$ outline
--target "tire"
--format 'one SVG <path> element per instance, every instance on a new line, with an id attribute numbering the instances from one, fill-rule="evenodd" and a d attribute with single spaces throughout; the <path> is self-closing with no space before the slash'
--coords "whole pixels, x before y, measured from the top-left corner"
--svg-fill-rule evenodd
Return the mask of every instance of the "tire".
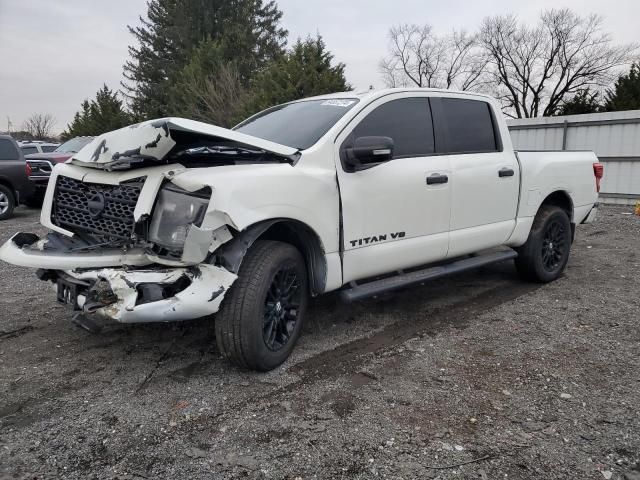
<path id="1" fill-rule="evenodd" d="M 0 221 L 5 220 L 11 217 L 13 213 L 15 206 L 15 199 L 14 194 L 10 188 L 4 185 L 0 184 Z"/>
<path id="2" fill-rule="evenodd" d="M 215 320 L 216 341 L 220 351 L 229 361 L 239 367 L 260 371 L 269 371 L 280 365 L 288 358 L 300 335 L 302 328 L 302 323 L 308 300 L 308 283 L 305 262 L 299 251 L 291 245 L 275 241 L 257 241 L 249 250 L 243 260 L 236 281 L 227 293 Z"/>
<path id="3" fill-rule="evenodd" d="M 553 206 L 542 206 L 535 217 L 532 228 L 526 243 L 517 249 L 518 256 L 515 260 L 517 271 L 523 279 L 540 283 L 547 283 L 557 279 L 563 273 L 569 258 L 572 237 L 570 220 L 567 214 L 563 209 Z"/>

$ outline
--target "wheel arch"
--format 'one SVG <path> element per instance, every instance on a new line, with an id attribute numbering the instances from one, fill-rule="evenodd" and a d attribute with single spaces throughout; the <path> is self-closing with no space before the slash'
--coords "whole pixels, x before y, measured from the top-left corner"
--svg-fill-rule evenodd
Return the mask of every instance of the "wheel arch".
<path id="1" fill-rule="evenodd" d="M 571 241 L 573 242 L 575 235 L 574 206 L 573 201 L 569 193 L 564 190 L 556 190 L 548 195 L 539 206 L 538 211 L 545 206 L 555 206 L 560 208 L 566 212 L 569 218 L 571 226 Z"/>
<path id="2" fill-rule="evenodd" d="M 573 201 L 571 197 L 567 191 L 563 190 L 556 190 L 548 195 L 542 202 L 538 210 L 544 206 L 556 206 L 562 209 L 566 212 L 570 220 L 573 224 L 574 208 Z"/>
<path id="3" fill-rule="evenodd" d="M 325 289 L 327 274 L 327 264 L 324 247 L 318 234 L 309 226 L 301 221 L 287 218 L 279 218 L 259 222 L 236 234 L 232 240 L 220 247 L 216 253 L 217 259 L 221 265 L 234 273 L 238 272 L 243 259 L 250 247 L 258 240 L 274 240 L 290 244 L 297 248 L 304 257 L 309 278 L 311 294 L 316 295 L 322 293 Z"/>

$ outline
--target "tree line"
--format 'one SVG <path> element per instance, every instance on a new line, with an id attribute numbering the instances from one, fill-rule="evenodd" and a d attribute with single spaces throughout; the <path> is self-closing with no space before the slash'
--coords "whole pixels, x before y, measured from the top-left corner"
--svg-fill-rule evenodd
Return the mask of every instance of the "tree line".
<path id="1" fill-rule="evenodd" d="M 280 25 L 282 14 L 274 1 L 250 0 L 151 0 L 148 4 L 147 17 L 141 17 L 139 26 L 128 26 L 136 44 L 129 47 L 129 58 L 123 68 L 122 97 L 105 85 L 93 101 L 86 100 L 62 136 L 94 135 L 134 122 L 166 116 L 182 116 L 230 128 L 246 117 L 271 105 L 319 94 L 350 90 L 344 74 L 344 64 L 335 62 L 321 36 L 300 39 L 287 49 L 288 32 Z"/>
<path id="2" fill-rule="evenodd" d="M 477 91 L 491 94 L 500 100 L 507 115 L 517 118 L 523 118 L 573 113 L 589 113 L 596 111 L 640 108 L 638 46 L 634 44 L 615 44 L 609 34 L 603 31 L 603 17 L 596 15 L 581 16 L 568 9 L 551 9 L 542 12 L 536 24 L 532 25 L 520 22 L 514 14 L 485 17 L 476 32 L 454 31 L 447 35 L 437 35 L 430 25 L 397 25 L 389 30 L 389 53 L 380 63 L 380 71 L 387 86 L 412 86 Z M 621 71 L 633 63 L 630 72 L 621 76 Z"/>
<path id="3" fill-rule="evenodd" d="M 62 136 L 95 135 L 146 119 L 168 116 L 181 116 L 229 127 L 250 115 L 272 105 L 315 95 L 352 89 L 345 77 L 345 64 L 336 62 L 320 35 L 299 40 L 287 47 L 287 32 L 281 25 L 282 13 L 274 1 L 252 0 L 150 0 L 146 17 L 140 17 L 140 25 L 128 27 L 135 41 L 129 48 L 129 58 L 123 66 L 124 79 L 118 92 L 104 85 L 91 100 L 85 100 Z M 494 95 L 501 101 L 506 114 L 516 118 L 640 108 L 640 65 L 637 45 L 618 45 L 603 31 L 602 18 L 595 15 L 581 16 L 567 9 L 542 12 L 537 24 L 523 24 L 515 15 L 503 15 L 484 18 L 477 32 L 454 31 L 447 35 L 437 35 L 431 25 L 398 25 L 389 29 L 389 52 L 379 65 L 383 81 L 388 87 L 409 86 L 444 88 L 485 92 Z"/>

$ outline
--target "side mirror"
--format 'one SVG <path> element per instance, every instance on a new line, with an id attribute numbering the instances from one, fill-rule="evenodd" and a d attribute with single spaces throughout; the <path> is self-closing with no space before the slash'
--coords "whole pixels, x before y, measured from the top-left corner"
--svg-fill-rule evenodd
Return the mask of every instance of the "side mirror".
<path id="1" fill-rule="evenodd" d="M 389 137 L 379 136 L 369 136 L 365 137 L 359 137 L 355 139 L 352 147 L 346 149 L 346 163 L 354 169 L 358 169 L 368 164 L 377 163 L 388 161 L 393 158 L 394 144 L 393 139 Z"/>

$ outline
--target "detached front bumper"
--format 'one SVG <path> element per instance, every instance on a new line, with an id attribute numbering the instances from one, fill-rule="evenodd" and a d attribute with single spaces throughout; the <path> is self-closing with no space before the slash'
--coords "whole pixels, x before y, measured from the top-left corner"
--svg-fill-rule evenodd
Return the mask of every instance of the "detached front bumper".
<path id="1" fill-rule="evenodd" d="M 132 250 L 126 253 L 119 250 L 105 250 L 88 253 L 79 253 L 43 248 L 47 240 L 40 240 L 34 234 L 18 233 L 0 248 L 0 259 L 12 264 L 39 269 L 39 278 L 55 282 L 60 302 L 69 304 L 86 315 L 92 315 L 125 323 L 163 322 L 188 320 L 203 317 L 217 312 L 226 292 L 238 277 L 222 267 L 206 264 L 184 267 L 169 268 L 151 263 L 143 251 Z"/>
<path id="2" fill-rule="evenodd" d="M 124 323 L 166 322 L 195 319 L 217 313 L 226 292 L 237 277 L 223 268 L 211 265 L 200 265 L 195 267 L 151 270 L 136 270 L 108 269 L 80 272 L 62 272 L 63 279 L 58 281 L 58 298 L 64 300 L 65 294 L 60 292 L 60 283 L 68 285 L 70 277 L 78 282 L 70 281 L 80 287 L 75 298 L 69 298 L 76 308 L 88 315 L 94 315 Z"/>
<path id="3" fill-rule="evenodd" d="M 121 250 L 113 249 L 104 249 L 87 253 L 74 253 L 62 250 L 44 249 L 46 239 L 40 240 L 35 235 L 28 233 L 17 233 L 0 247 L 0 260 L 14 265 L 31 268 L 62 270 L 69 270 L 77 268 L 96 268 L 125 265 L 130 266 L 144 266 L 152 263 L 141 249 L 132 249 L 125 253 Z"/>

